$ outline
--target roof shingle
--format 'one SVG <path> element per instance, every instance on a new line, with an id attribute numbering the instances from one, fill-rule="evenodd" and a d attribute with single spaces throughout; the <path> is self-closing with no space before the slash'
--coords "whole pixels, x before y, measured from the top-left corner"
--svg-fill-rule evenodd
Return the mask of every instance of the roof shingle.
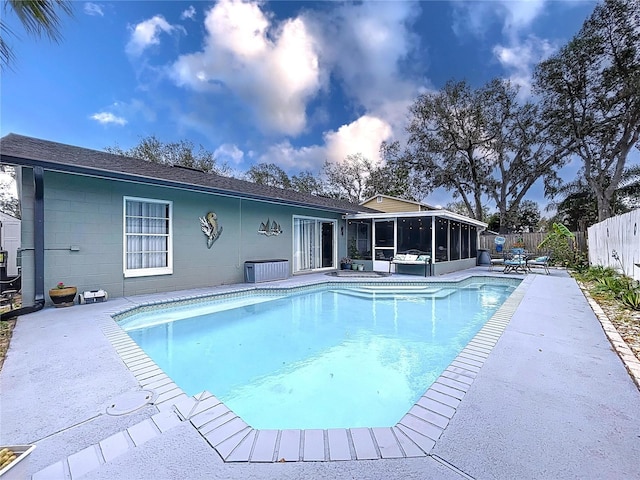
<path id="1" fill-rule="evenodd" d="M 266 186 L 238 179 L 192 169 L 170 166 L 95 150 L 10 133 L 0 139 L 0 158 L 2 163 L 31 166 L 40 166 L 48 170 L 146 183 L 259 200 L 315 208 L 344 213 L 377 212 L 372 209 L 348 202 L 331 198 L 300 193 L 295 191 Z"/>

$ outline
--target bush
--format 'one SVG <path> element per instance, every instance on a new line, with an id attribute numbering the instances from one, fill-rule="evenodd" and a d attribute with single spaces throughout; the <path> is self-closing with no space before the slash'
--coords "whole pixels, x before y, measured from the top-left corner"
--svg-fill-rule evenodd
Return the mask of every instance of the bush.
<path id="1" fill-rule="evenodd" d="M 616 270 L 611 267 L 604 267 L 600 265 L 590 267 L 584 272 L 578 276 L 585 281 L 595 281 L 597 278 L 612 277 L 616 276 L 617 274 Z"/>
<path id="2" fill-rule="evenodd" d="M 632 289 L 634 290 L 629 290 L 625 291 L 620 294 L 620 299 L 623 304 L 627 307 L 640 312 L 640 290 L 636 289 Z"/>
<path id="3" fill-rule="evenodd" d="M 587 269 L 582 273 L 576 275 L 577 279 L 587 282 L 592 282 L 596 285 L 593 289 L 594 292 L 605 295 L 620 302 L 626 307 L 635 310 L 640 310 L 640 283 L 623 274 L 619 274 L 613 267 L 594 266 Z"/>
<path id="4" fill-rule="evenodd" d="M 576 259 L 575 238 L 574 234 L 563 225 L 558 223 L 553 223 L 551 230 L 537 247 L 540 250 L 552 251 L 552 256 L 551 261 L 553 265 L 568 267 L 576 264 Z"/>

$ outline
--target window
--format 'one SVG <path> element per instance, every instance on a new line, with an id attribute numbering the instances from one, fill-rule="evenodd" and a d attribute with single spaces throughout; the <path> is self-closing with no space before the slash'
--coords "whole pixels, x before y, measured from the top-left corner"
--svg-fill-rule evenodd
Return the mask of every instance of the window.
<path id="1" fill-rule="evenodd" d="M 460 252 L 461 224 L 458 222 L 450 221 L 450 260 L 460 260 Z"/>
<path id="2" fill-rule="evenodd" d="M 470 258 L 475 258 L 477 255 L 477 227 L 473 226 L 470 226 Z"/>
<path id="3" fill-rule="evenodd" d="M 470 258 L 469 243 L 469 225 L 465 224 L 461 224 L 461 258 L 463 259 Z"/>
<path id="4" fill-rule="evenodd" d="M 431 217 L 413 217 L 398 219 L 397 228 L 397 252 L 405 252 L 410 249 L 416 249 L 427 253 L 431 252 Z"/>
<path id="5" fill-rule="evenodd" d="M 169 274 L 173 273 L 172 268 L 172 202 L 129 197 L 124 197 L 124 277 L 132 277 Z"/>
<path id="6" fill-rule="evenodd" d="M 371 260 L 371 220 L 349 220 L 347 227 L 347 255 L 353 259 L 362 259 Z"/>
<path id="7" fill-rule="evenodd" d="M 449 260 L 448 254 L 449 226 L 449 220 L 438 217 L 436 221 L 436 247 L 435 258 L 436 262 L 447 261 Z"/>

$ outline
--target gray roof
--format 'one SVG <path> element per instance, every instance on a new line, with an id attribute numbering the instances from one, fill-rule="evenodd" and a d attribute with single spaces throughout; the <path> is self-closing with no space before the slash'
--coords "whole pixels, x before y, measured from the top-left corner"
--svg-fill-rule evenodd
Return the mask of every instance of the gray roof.
<path id="1" fill-rule="evenodd" d="M 10 133 L 0 139 L 0 161 L 3 163 L 28 166 L 41 166 L 47 170 L 158 185 L 224 195 L 313 208 L 343 213 L 376 212 L 375 210 L 345 201 L 301 193 L 295 191 L 261 185 L 238 179 L 187 168 L 154 163 L 138 159 Z"/>

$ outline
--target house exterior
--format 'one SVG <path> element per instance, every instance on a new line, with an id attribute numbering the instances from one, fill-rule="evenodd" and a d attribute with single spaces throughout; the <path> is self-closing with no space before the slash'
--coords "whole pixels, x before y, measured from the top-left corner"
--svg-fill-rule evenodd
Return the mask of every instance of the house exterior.
<path id="1" fill-rule="evenodd" d="M 0 212 L 0 250 L 5 250 L 8 254 L 8 259 L 6 269 L 6 274 L 10 277 L 18 276 L 19 270 L 18 254 L 21 244 L 21 220 L 5 213 Z"/>
<path id="2" fill-rule="evenodd" d="M 388 271 L 393 255 L 410 248 L 428 252 L 433 262 L 432 274 L 441 274 L 475 265 L 479 232 L 486 228 L 486 224 L 424 204 L 378 195 L 362 205 L 265 186 L 184 167 L 164 165 L 112 154 L 14 134 L 0 138 L 0 162 L 15 166 L 22 212 L 21 233 L 22 294 L 27 310 L 41 308 L 48 299 L 44 293 L 59 283 L 76 286 L 79 292 L 102 289 L 113 297 L 170 291 L 244 282 L 246 266 L 274 259 L 286 261 L 287 276 L 336 270 L 341 257 L 350 256 L 364 264 L 367 270 Z M 372 202 L 386 210 L 371 208 Z"/>
<path id="3" fill-rule="evenodd" d="M 377 194 L 360 203 L 361 206 L 388 213 L 401 212 L 427 211 L 436 209 L 436 207 L 423 203 L 399 198 L 381 194 Z"/>
<path id="4" fill-rule="evenodd" d="M 346 214 L 375 211 L 347 202 L 264 186 L 183 167 L 156 164 L 145 161 L 14 134 L 0 138 L 0 161 L 16 167 L 22 211 L 22 239 L 23 303 L 49 301 L 43 293 L 60 283 L 76 286 L 79 292 L 103 288 L 112 297 L 194 288 L 244 282 L 244 262 L 274 259 L 288 260 L 290 275 L 336 269 L 340 258 L 346 254 Z"/>

